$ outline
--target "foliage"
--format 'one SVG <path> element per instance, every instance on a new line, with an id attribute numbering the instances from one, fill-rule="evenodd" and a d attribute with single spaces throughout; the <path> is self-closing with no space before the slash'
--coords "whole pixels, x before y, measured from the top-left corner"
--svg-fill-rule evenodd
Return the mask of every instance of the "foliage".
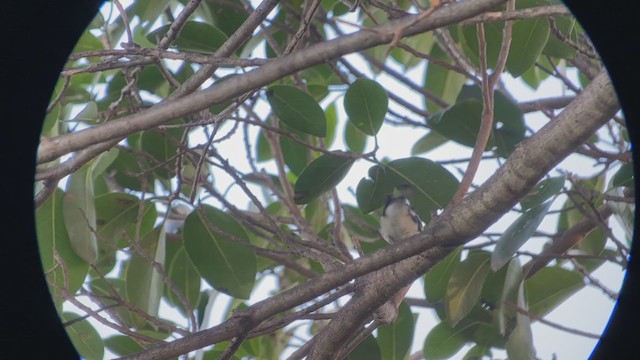
<path id="1" fill-rule="evenodd" d="M 369 255 L 385 245 L 378 233 L 378 220 L 387 195 L 402 193 L 427 225 L 450 206 L 470 158 L 435 156 L 440 148 L 468 155 L 475 146 L 487 110 L 480 72 L 483 55 L 478 31 L 484 31 L 487 69 L 497 69 L 506 25 L 505 19 L 483 20 L 483 27 L 461 22 L 379 46 L 368 45 L 358 57 L 369 66 L 361 66 L 350 56 L 332 56 L 244 93 L 191 110 L 186 103 L 194 88 L 237 86 L 247 83 L 245 72 L 284 60 L 289 53 L 303 61 L 308 49 L 334 36 L 342 39 L 350 21 L 369 28 L 421 10 L 422 2 L 364 2 L 350 10 L 341 1 L 286 2 L 275 7 L 273 19 L 245 30 L 243 26 L 262 13 L 247 11 L 241 1 L 137 0 L 121 15 L 113 3 L 107 3 L 77 43 L 55 88 L 42 130 L 43 142 L 131 118 L 161 105 L 173 117 L 160 125 L 134 129 L 107 142 L 93 142 L 68 160 L 40 161 L 37 170 L 36 220 L 43 268 L 58 311 L 76 348 L 85 359 L 98 359 L 108 352 L 121 356 L 154 348 L 162 340 L 180 338 L 211 325 L 212 312 L 226 306 L 225 320 L 266 296 L 257 289 L 271 281 L 270 295 L 291 290 L 357 257 L 358 252 Z M 440 321 L 425 335 L 415 326 L 419 301 L 401 303 L 397 319 L 352 346 L 348 359 L 406 359 L 418 347 L 426 359 L 447 359 L 469 345 L 465 358 L 480 358 L 504 350 L 511 359 L 534 357 L 531 323 L 553 311 L 585 286 L 585 278 L 608 260 L 626 266 L 625 244 L 612 241 L 606 217 L 560 253 L 539 256 L 548 262 L 540 269 L 523 262 L 589 219 L 599 207 L 609 206 L 630 240 L 632 225 L 633 172 L 625 126 L 620 120 L 611 122 L 576 151 L 597 166 L 597 172 L 578 175 L 568 163 L 560 164 L 519 200 L 497 237 L 488 232 L 457 247 L 422 276 L 423 296 Z M 522 102 L 507 86 L 496 89 L 493 98 L 489 141 L 482 145 L 482 167 L 495 170 L 545 122 L 555 118 L 602 66 L 583 30 L 556 1 L 518 0 L 515 10 L 532 9 L 514 21 L 505 71 L 520 85 L 535 91 L 544 81 L 561 80 L 571 94 L 564 104 L 551 97 Z M 344 304 L 334 299 L 316 309 L 312 305 L 338 293 L 350 296 L 354 289 L 341 287 L 315 294 L 312 301 L 283 305 L 279 315 L 251 326 L 245 336 L 225 339 L 201 354 L 206 358 L 278 358 L 320 332 L 326 320 Z M 67 306 L 90 299 L 104 309 L 88 317 L 102 317 L 117 334 L 99 334 L 93 323 L 67 311 Z M 392 143 L 384 139 L 391 126 L 402 127 L 409 135 Z M 388 158 L 388 146 L 396 146 L 412 156 Z M 568 86 L 567 73 L 585 82 Z M 555 234 L 540 230 L 557 221 Z M 315 12 L 311 22 L 304 12 Z"/>

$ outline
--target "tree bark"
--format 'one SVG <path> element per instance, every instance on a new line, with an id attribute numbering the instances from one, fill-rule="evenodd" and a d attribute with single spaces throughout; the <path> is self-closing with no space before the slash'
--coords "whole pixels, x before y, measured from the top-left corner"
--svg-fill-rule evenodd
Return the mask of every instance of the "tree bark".
<path id="1" fill-rule="evenodd" d="M 356 294 L 315 338 L 307 359 L 335 359 L 340 350 L 355 332 L 359 330 L 368 315 L 387 301 L 390 296 L 419 277 L 458 246 L 471 240 L 480 234 L 509 210 L 547 173 L 585 141 L 619 110 L 617 98 L 607 74 L 602 71 L 583 92 L 560 114 L 537 133 L 521 143 L 497 172 L 458 205 L 448 209 L 431 223 L 429 229 L 411 242 L 423 240 L 435 240 L 436 245 L 410 258 L 379 270 L 380 276 L 376 285 Z"/>
<path id="2" fill-rule="evenodd" d="M 82 149 L 95 144 L 125 137 L 134 133 L 158 126 L 180 117 L 197 112 L 266 85 L 280 78 L 353 52 L 359 51 L 392 41 L 396 31 L 403 29 L 402 36 L 410 36 L 459 22 L 489 10 L 507 0 L 476 0 L 457 3 L 439 9 L 426 19 L 413 25 L 419 15 L 409 16 L 332 40 L 316 44 L 309 47 L 268 63 L 243 75 L 237 76 L 202 91 L 190 94 L 174 100 L 160 103 L 144 111 L 86 129 L 62 135 L 48 140 L 40 145 L 37 156 L 37 164 L 48 162 L 68 153 Z"/>
<path id="3" fill-rule="evenodd" d="M 244 311 L 235 313 L 232 317 L 220 325 L 124 358 L 129 359 L 159 359 L 172 358 L 203 347 L 244 335 L 251 329 L 274 315 L 304 303 L 355 278 L 379 269 L 384 275 L 377 287 L 353 297 L 328 325 L 316 336 L 308 359 L 332 359 L 353 333 L 361 326 L 364 319 L 401 288 L 409 284 L 427 271 L 456 247 L 475 238 L 514 206 L 541 178 L 585 141 L 620 109 L 608 75 L 602 71 L 592 82 L 559 116 L 518 146 L 500 169 L 479 188 L 457 205 L 448 209 L 433 221 L 426 231 L 398 244 L 391 245 L 365 257 L 357 259 L 298 286 L 255 304 Z"/>

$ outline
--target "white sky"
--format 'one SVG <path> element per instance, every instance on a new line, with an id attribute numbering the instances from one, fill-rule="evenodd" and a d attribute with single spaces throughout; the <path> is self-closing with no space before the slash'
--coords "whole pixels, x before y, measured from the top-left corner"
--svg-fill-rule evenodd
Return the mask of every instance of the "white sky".
<path id="1" fill-rule="evenodd" d="M 597 288 L 587 286 L 545 317 L 547 320 L 592 333 L 602 333 L 615 304 Z M 581 360 L 589 356 L 597 341 L 557 330 L 539 323 L 533 323 L 532 327 L 535 346 L 539 359 L 551 359 L 553 353 L 561 360 Z M 426 130 L 391 126 L 384 124 L 378 135 L 379 149 L 378 158 L 387 157 L 391 159 L 409 157 L 412 144 L 425 134 Z M 506 85 L 516 99 L 525 100 L 563 95 L 562 83 L 550 78 L 543 82 L 537 91 L 533 91 L 518 80 L 505 76 Z M 385 74 L 375 78 L 361 60 L 353 54 L 347 58 L 370 77 L 374 78 L 396 94 L 409 101 L 422 107 L 423 99 Z M 366 175 L 371 163 L 364 161 L 358 161 L 337 188 L 342 202 L 357 204 L 352 194 L 361 178 Z M 218 145 L 218 149 L 239 171 L 250 171 L 241 138 L 242 132 L 238 131 L 232 139 Z M 422 349 L 425 336 L 438 322 L 432 310 L 413 307 L 412 311 L 419 313 L 411 353 Z M 618 266 L 606 263 L 593 274 L 606 286 L 615 291 L 619 290 L 624 274 Z M 470 156 L 470 149 L 450 143 L 425 155 L 432 161 L 463 158 Z M 575 156 L 571 161 L 565 161 L 560 165 L 565 169 L 581 175 L 595 173 L 590 160 Z M 254 303 L 269 296 L 269 291 L 275 286 L 275 277 L 269 276 L 257 284 L 249 303 Z M 218 324 L 230 298 L 221 293 L 216 300 L 214 313 L 210 325 Z M 494 161 L 483 161 L 474 183 L 480 183 L 493 174 L 497 167 Z M 228 199 L 241 208 L 250 202 L 237 186 L 229 191 Z M 346 117 L 342 105 L 342 93 L 328 96 L 331 101 L 338 98 L 336 104 L 339 111 L 339 122 L 337 128 L 340 134 Z M 489 231 L 503 231 L 515 219 L 516 215 L 508 214 L 502 220 L 490 227 Z M 175 311 L 163 302 L 160 311 L 178 324 L 187 325 Z M 234 182 L 218 170 L 214 170 L 217 188 L 225 189 Z M 537 128 L 535 124 L 544 125 L 547 121 L 546 117 L 534 113 L 525 115 L 529 126 Z M 532 239 L 521 249 L 535 252 L 541 249 L 543 241 L 539 239 Z M 421 281 L 416 281 L 407 296 L 420 298 L 424 297 Z M 551 233 L 555 233 L 556 219 L 548 217 L 539 228 Z M 423 79 L 425 65 L 421 65 L 405 75 L 413 79 Z M 93 320 L 89 320 L 104 337 L 116 332 Z M 338 135 L 331 149 L 346 149 L 343 139 Z M 624 235 L 618 225 L 612 222 L 614 234 L 623 240 Z M 275 173 L 275 166 L 259 164 L 259 168 Z M 460 359 L 472 345 L 468 345 L 452 359 Z M 397 106 L 390 105 L 396 110 L 417 119 L 414 115 Z M 258 113 L 268 112 L 268 105 L 263 102 L 259 107 Z M 506 358 L 506 353 L 494 351 L 494 358 Z M 65 310 L 83 313 L 67 303 Z M 253 126 L 250 132 L 252 139 L 257 139 L 257 131 Z M 576 72 L 569 72 L 568 76 L 577 84 Z M 220 130 L 223 135 L 232 125 L 228 123 Z M 563 200 L 557 199 L 553 208 L 560 208 Z M 193 138 L 193 143 L 204 143 L 204 139 Z M 373 141 L 369 139 L 367 149 L 373 149 Z M 105 349 L 105 358 L 115 357 Z M 456 177 L 461 178 L 453 168 L 448 167 Z M 393 61 L 392 66 L 397 70 L 403 70 Z M 252 187 L 256 194 L 261 194 L 257 187 Z M 325 101 L 321 104 L 326 107 L 330 101 Z M 122 1 L 126 7 L 130 1 Z M 254 0 L 254 7 L 259 2 Z"/>

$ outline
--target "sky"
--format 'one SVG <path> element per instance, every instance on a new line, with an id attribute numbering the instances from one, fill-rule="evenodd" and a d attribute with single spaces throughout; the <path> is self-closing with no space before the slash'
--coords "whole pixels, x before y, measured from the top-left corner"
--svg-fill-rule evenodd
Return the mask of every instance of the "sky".
<path id="1" fill-rule="evenodd" d="M 597 288 L 587 286 L 544 318 L 550 321 L 592 333 L 601 333 L 605 327 L 615 303 Z M 559 360 L 587 359 L 597 341 L 560 331 L 536 322 L 532 326 L 534 343 L 539 359 L 551 359 L 554 353 Z M 396 127 L 384 124 L 378 135 L 379 148 L 378 158 L 386 157 L 396 159 L 411 156 L 411 147 L 427 130 L 416 130 L 406 127 Z M 519 81 L 506 75 L 503 80 L 516 99 L 525 100 L 564 95 L 563 85 L 558 81 L 553 79 L 545 80 L 535 92 Z M 357 55 L 350 55 L 346 57 L 364 72 L 404 99 L 421 106 L 424 102 L 419 96 L 385 74 L 375 77 Z M 371 163 L 364 161 L 358 161 L 337 188 L 341 201 L 355 205 L 354 191 L 361 178 L 366 175 Z M 241 171 L 249 171 L 240 130 L 232 139 L 219 145 L 218 149 L 229 161 Z M 425 336 L 438 322 L 432 310 L 415 308 L 411 310 L 419 314 L 411 353 L 421 349 Z M 624 274 L 618 266 L 607 263 L 593 273 L 603 284 L 614 291 L 619 291 Z M 442 146 L 424 156 L 434 161 L 468 157 L 471 153 L 469 148 L 453 144 Z M 575 156 L 571 161 L 565 161 L 560 166 L 582 176 L 593 174 L 592 161 Z M 249 303 L 254 303 L 269 296 L 269 290 L 273 287 L 275 278 L 270 276 L 257 285 Z M 231 298 L 221 293 L 216 300 L 210 322 L 213 326 L 221 321 L 222 313 Z M 322 102 L 323 108 L 335 100 L 339 115 L 338 129 L 342 128 L 346 117 L 342 104 L 342 93 L 330 95 L 328 99 Z M 480 184 L 495 172 L 497 166 L 493 161 L 484 161 L 473 183 Z M 238 207 L 248 206 L 249 201 L 238 187 L 230 187 L 228 198 Z M 516 216 L 508 213 L 487 231 L 502 231 L 508 227 Z M 542 114 L 526 114 L 527 124 L 535 128 L 536 124 L 543 125 L 548 121 Z M 160 309 L 177 323 L 186 325 L 177 315 L 176 311 L 163 302 Z M 233 180 L 222 174 L 216 174 L 216 185 L 223 190 L 232 184 Z M 556 220 L 550 217 L 543 222 L 539 230 L 555 233 Z M 543 240 L 532 239 L 522 248 L 533 252 L 541 250 Z M 424 298 L 421 282 L 417 280 L 407 296 Z M 422 79 L 426 66 L 422 64 L 405 75 L 410 78 Z M 102 335 L 115 334 L 113 330 L 95 321 L 90 321 Z M 331 149 L 346 149 L 343 139 L 337 136 Z M 620 238 L 625 238 L 620 227 L 612 221 L 612 231 Z M 259 168 L 275 173 L 275 167 L 270 164 L 259 164 Z M 263 101 L 259 106 L 258 114 L 269 111 L 267 103 Z M 204 144 L 204 137 L 195 136 L 191 140 L 192 144 Z M 472 345 L 468 345 L 452 359 L 460 359 Z M 417 119 L 400 107 L 391 105 L 393 109 Z M 494 352 L 495 358 L 506 358 L 506 352 Z M 83 313 L 67 303 L 65 310 Z M 250 129 L 251 139 L 257 139 L 257 129 Z M 576 74 L 569 71 L 568 77 L 577 83 Z M 403 71 L 393 60 L 390 65 L 396 70 Z M 559 208 L 564 200 L 556 200 L 553 208 Z M 373 149 L 373 142 L 370 138 L 367 145 L 368 150 Z M 459 178 L 459 174 L 451 167 L 448 169 Z M 114 356 L 105 350 L 105 359 Z M 257 187 L 252 187 L 256 194 L 260 193 Z M 129 1 L 122 1 L 126 7 Z M 221 133 L 226 133 L 223 126 Z"/>

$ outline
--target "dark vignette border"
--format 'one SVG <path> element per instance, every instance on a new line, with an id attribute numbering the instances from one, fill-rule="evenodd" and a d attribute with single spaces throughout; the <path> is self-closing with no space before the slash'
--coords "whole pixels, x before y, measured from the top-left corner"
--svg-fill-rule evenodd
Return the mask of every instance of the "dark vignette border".
<path id="1" fill-rule="evenodd" d="M 98 10 L 102 0 L 34 0 L 30 1 L 14 1 L 3 5 L 3 19 L 0 23 L 0 40 L 3 48 L 0 57 L 0 83 L 5 90 L 0 98 L 0 120 L 3 127 L 0 133 L 0 177 L 3 205 L 0 241 L 0 358 L 67 359 L 78 358 L 56 314 L 43 277 L 38 253 L 34 227 L 33 190 L 34 162 L 41 124 L 52 89 L 67 57 L 79 37 Z M 637 99 L 640 85 L 640 38 L 632 2 L 621 0 L 564 0 L 591 37 L 609 71 L 625 113 L 633 143 L 634 163 L 640 164 L 638 145 L 640 133 L 640 103 Z M 637 344 L 639 331 L 640 279 L 639 251 L 636 230 L 632 250 L 632 256 L 619 300 L 602 339 L 592 353 L 591 359 L 637 359 L 639 353 Z M 636 166 L 636 188 L 638 188 L 638 166 Z M 640 218 L 636 212 L 635 223 L 640 224 Z"/>

